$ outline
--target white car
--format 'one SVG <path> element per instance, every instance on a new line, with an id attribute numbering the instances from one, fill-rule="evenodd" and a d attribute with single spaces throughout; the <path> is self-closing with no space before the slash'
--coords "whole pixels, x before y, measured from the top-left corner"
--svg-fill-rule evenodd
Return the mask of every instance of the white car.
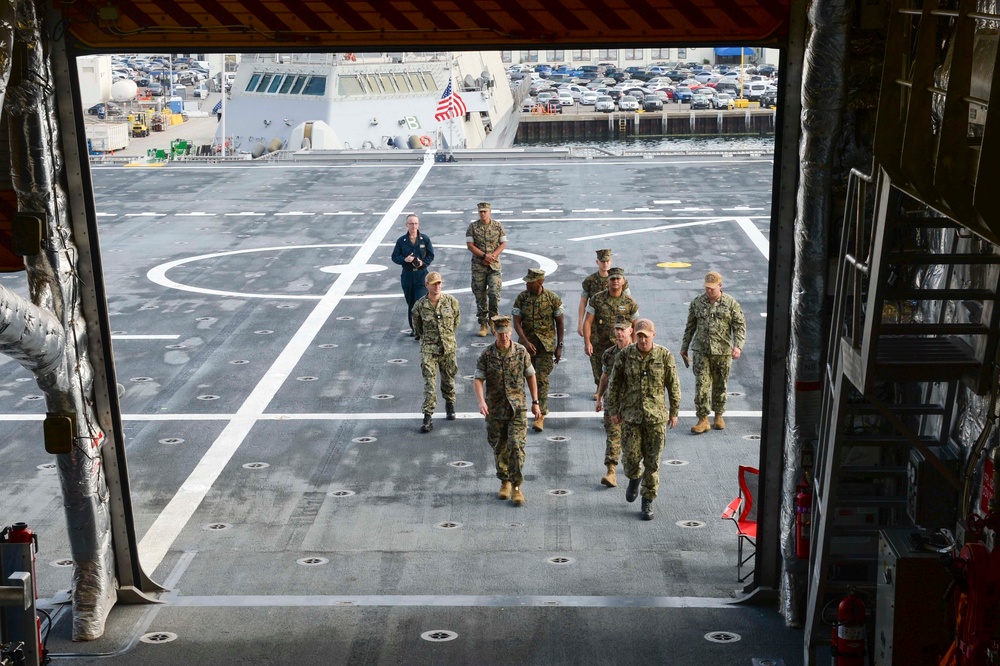
<path id="1" fill-rule="evenodd" d="M 565 91 L 561 91 L 558 96 L 558 100 L 561 106 L 565 107 L 568 106 L 572 106 L 575 104 L 575 100 L 571 93 Z"/>
<path id="2" fill-rule="evenodd" d="M 638 111 L 640 107 L 638 100 L 636 98 L 629 95 L 622 95 L 618 102 L 619 109 L 623 111 Z"/>
<path id="3" fill-rule="evenodd" d="M 527 96 L 523 102 L 521 108 L 522 112 L 531 112 L 538 104 L 537 100 L 533 97 Z"/>
<path id="4" fill-rule="evenodd" d="M 610 113 L 615 111 L 615 104 L 613 98 L 607 95 L 603 95 L 598 97 L 595 103 L 595 111 Z"/>
<path id="5" fill-rule="evenodd" d="M 569 84 L 567 85 L 563 85 L 558 88 L 560 95 L 564 92 L 568 92 L 577 101 L 583 93 L 588 92 L 586 88 L 573 84 Z"/>
<path id="6" fill-rule="evenodd" d="M 601 96 L 595 91 L 590 91 L 583 93 L 580 97 L 580 105 L 595 105 L 597 100 Z"/>

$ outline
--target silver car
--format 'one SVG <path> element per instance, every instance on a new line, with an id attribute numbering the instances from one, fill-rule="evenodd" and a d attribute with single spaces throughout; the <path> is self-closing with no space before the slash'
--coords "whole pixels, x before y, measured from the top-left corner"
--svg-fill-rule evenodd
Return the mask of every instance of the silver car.
<path id="1" fill-rule="evenodd" d="M 582 105 L 595 105 L 597 100 L 600 95 L 594 91 L 589 91 L 581 94 L 579 102 Z"/>
<path id="2" fill-rule="evenodd" d="M 622 95 L 618 102 L 619 109 L 623 111 L 638 111 L 640 107 L 638 100 L 630 95 Z"/>
<path id="3" fill-rule="evenodd" d="M 603 95 L 598 97 L 595 103 L 595 111 L 610 113 L 615 111 L 615 105 L 614 100 L 609 96 Z"/>

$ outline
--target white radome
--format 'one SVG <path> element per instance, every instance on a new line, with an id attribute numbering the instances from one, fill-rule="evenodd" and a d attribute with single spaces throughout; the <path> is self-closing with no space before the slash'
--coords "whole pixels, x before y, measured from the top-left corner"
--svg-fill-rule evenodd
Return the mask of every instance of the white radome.
<path id="1" fill-rule="evenodd" d="M 137 85 L 134 81 L 123 79 L 114 83 L 111 88 L 111 95 L 113 100 L 117 102 L 123 102 L 135 99 L 137 94 Z"/>

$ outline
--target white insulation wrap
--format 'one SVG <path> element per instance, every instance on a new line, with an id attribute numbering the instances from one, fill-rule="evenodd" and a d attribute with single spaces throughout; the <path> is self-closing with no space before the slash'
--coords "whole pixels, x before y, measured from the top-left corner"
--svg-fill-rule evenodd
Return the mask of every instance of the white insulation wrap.
<path id="1" fill-rule="evenodd" d="M 18 195 L 18 210 L 45 214 L 42 252 L 25 260 L 31 303 L 4 289 L 0 294 L 3 321 L 0 325 L 0 350 L 31 370 L 45 396 L 48 413 L 75 416 L 76 431 L 71 453 L 58 456 L 58 468 L 63 492 L 74 571 L 72 600 L 74 640 L 94 640 L 103 634 L 107 614 L 117 598 L 107 489 L 101 458 L 104 435 L 93 412 L 93 371 L 87 352 L 86 328 L 81 313 L 81 298 L 77 288 L 76 257 L 62 183 L 64 166 L 46 37 L 34 0 L 17 0 L 13 42 L 15 71 L 8 56 L 0 64 L 2 83 L 7 84 L 2 112 L 8 115 L 12 183 Z M 3 37 L 11 34 L 4 12 Z"/>
<path id="2" fill-rule="evenodd" d="M 800 178 L 796 202 L 795 243 L 795 262 L 791 299 L 792 324 L 789 351 L 788 425 L 786 429 L 780 524 L 781 557 L 786 566 L 782 569 L 780 609 L 788 626 L 800 626 L 806 580 L 803 575 L 791 573 L 796 563 L 794 532 L 796 484 L 803 478 L 800 462 L 803 445 L 817 438 L 821 407 L 822 353 L 827 264 L 827 237 L 829 233 L 831 202 L 831 174 L 835 161 L 835 149 L 840 140 L 840 130 L 845 97 L 845 63 L 851 4 L 841 0 L 813 0 L 809 10 L 810 35 L 806 49 L 803 76 L 800 157 Z"/>

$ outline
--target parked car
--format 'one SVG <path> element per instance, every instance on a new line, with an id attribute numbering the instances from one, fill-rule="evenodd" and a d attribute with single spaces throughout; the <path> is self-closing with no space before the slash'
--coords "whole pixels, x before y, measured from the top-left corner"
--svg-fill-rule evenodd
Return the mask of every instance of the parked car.
<path id="1" fill-rule="evenodd" d="M 679 103 L 690 102 L 693 97 L 693 93 L 689 87 L 682 85 L 678 85 L 674 90 L 674 100 Z"/>
<path id="2" fill-rule="evenodd" d="M 164 96 L 164 88 L 159 82 L 151 81 L 147 87 L 149 93 L 153 96 Z"/>
<path id="3" fill-rule="evenodd" d="M 706 95 L 694 95 L 690 103 L 690 110 L 703 110 L 712 108 L 712 101 L 710 97 Z"/>
<path id="4" fill-rule="evenodd" d="M 560 91 L 558 98 L 559 103 L 564 107 L 569 106 L 573 106 L 575 103 L 575 99 L 569 91 Z"/>
<path id="5" fill-rule="evenodd" d="M 86 110 L 89 115 L 96 115 L 100 118 L 103 118 L 107 116 L 120 115 L 123 113 L 121 108 L 118 104 L 109 101 L 96 104 Z"/>
<path id="6" fill-rule="evenodd" d="M 613 99 L 608 95 L 603 95 L 598 97 L 595 103 L 595 111 L 609 113 L 614 112 L 616 107 Z"/>
<path id="7" fill-rule="evenodd" d="M 529 96 L 522 102 L 521 111 L 524 112 L 532 112 L 538 104 L 538 102 L 536 98 Z"/>
<path id="8" fill-rule="evenodd" d="M 638 111 L 640 107 L 638 100 L 630 95 L 622 95 L 618 102 L 619 109 L 623 111 Z"/>
<path id="9" fill-rule="evenodd" d="M 760 104 L 762 108 L 768 108 L 777 107 L 777 90 L 767 90 L 760 98 Z"/>
<path id="10" fill-rule="evenodd" d="M 537 94 L 537 103 L 544 103 L 546 100 L 558 97 L 558 93 L 556 91 L 549 90 L 545 91 L 542 91 Z"/>
<path id="11" fill-rule="evenodd" d="M 651 96 L 646 98 L 643 104 L 643 109 L 647 112 L 663 111 L 663 105 L 663 101 L 656 97 Z"/>
<path id="12" fill-rule="evenodd" d="M 719 93 L 713 101 L 715 109 L 730 109 L 734 108 L 734 96 L 728 93 Z"/>
<path id="13" fill-rule="evenodd" d="M 597 100 L 600 95 L 595 91 L 588 91 L 580 95 L 579 101 L 581 105 L 595 105 Z"/>

